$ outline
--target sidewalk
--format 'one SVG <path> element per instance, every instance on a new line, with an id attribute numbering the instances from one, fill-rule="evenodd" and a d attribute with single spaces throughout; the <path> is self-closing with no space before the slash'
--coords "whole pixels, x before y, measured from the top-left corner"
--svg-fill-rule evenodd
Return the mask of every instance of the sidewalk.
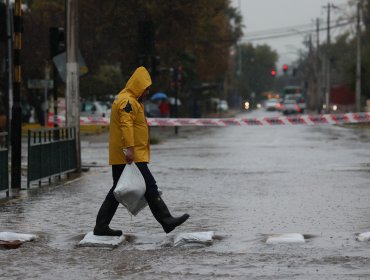
<path id="1" fill-rule="evenodd" d="M 81 130 L 81 152 L 82 168 L 90 168 L 108 166 L 108 151 L 109 131 L 105 126 L 105 129 L 93 128 Z M 21 180 L 22 190 L 10 190 L 9 198 L 6 197 L 6 191 L 0 192 L 0 205 L 28 197 L 32 193 L 42 193 L 42 190 L 46 188 L 47 192 L 51 188 L 68 183 L 69 180 L 74 180 L 80 176 L 85 176 L 85 171 L 81 174 L 75 174 L 63 175 L 61 180 L 53 178 L 50 185 L 48 179 L 44 179 L 42 182 L 42 187 L 40 188 L 37 182 L 32 184 L 29 190 L 27 187 L 27 162 L 28 158 L 27 141 L 27 137 L 25 131 L 29 128 L 37 128 L 38 126 L 32 125 L 23 127 L 22 148 Z M 154 145 L 163 143 L 168 139 L 172 139 L 176 138 L 180 139 L 189 138 L 192 134 L 203 133 L 213 128 L 203 128 L 187 126 L 183 127 L 150 127 L 151 146 Z M 226 118 L 233 117 L 239 113 L 239 110 L 230 110 L 227 112 L 206 115 L 207 118 Z M 9 182 L 11 178 L 11 176 L 9 172 Z M 9 167 L 11 163 L 9 160 Z"/>
<path id="2" fill-rule="evenodd" d="M 39 187 L 38 182 L 34 182 L 28 190 L 27 187 L 27 156 L 28 152 L 27 147 L 27 137 L 22 137 L 22 164 L 21 179 L 22 189 L 10 190 L 9 197 L 6 197 L 6 191 L 0 192 L 0 206 L 6 204 L 13 203 L 15 202 L 36 194 L 40 195 L 44 192 L 48 192 L 52 189 L 60 185 L 64 185 L 71 181 L 78 179 L 78 177 L 87 175 L 91 172 L 94 172 L 94 168 L 103 167 L 109 167 L 108 162 L 109 131 L 105 131 L 100 133 L 89 133 L 87 134 L 81 133 L 81 157 L 83 169 L 91 169 L 83 172 L 81 174 L 71 173 L 67 175 L 62 175 L 61 180 L 57 178 L 53 177 L 50 184 L 48 179 L 43 179 L 41 187 Z M 190 127 L 178 127 L 176 135 L 175 131 L 175 127 L 150 127 L 151 145 L 152 147 L 158 144 L 165 143 L 166 140 L 175 138 L 182 139 L 190 137 L 191 134 L 203 133 L 204 128 Z M 11 179 L 11 175 L 9 172 L 9 182 Z M 11 163 L 9 160 L 9 167 Z"/>

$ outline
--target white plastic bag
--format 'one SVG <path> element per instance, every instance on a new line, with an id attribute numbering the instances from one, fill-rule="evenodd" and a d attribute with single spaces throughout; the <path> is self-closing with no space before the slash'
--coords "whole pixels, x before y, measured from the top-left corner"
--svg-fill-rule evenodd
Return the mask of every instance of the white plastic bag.
<path id="1" fill-rule="evenodd" d="M 135 216 L 144 208 L 147 206 L 147 202 L 144 196 L 146 190 L 146 186 L 145 181 L 140 171 L 135 163 L 126 165 L 121 175 L 116 187 L 114 191 L 114 195 L 118 202 L 125 206 L 130 213 Z"/>

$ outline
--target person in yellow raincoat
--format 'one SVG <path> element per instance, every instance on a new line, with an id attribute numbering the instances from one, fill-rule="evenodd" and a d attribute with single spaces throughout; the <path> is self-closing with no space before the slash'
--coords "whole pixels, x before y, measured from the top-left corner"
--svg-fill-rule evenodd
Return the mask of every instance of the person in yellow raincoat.
<path id="1" fill-rule="evenodd" d="M 155 218 L 162 226 L 165 232 L 169 233 L 188 219 L 190 215 L 186 214 L 179 217 L 173 217 L 158 192 L 158 188 L 155 180 L 148 167 L 150 156 L 150 144 L 148 127 L 144 112 L 144 106 L 141 102 L 146 96 L 152 83 L 150 75 L 144 66 L 138 67 L 128 81 L 124 89 L 117 95 L 115 100 L 112 105 L 110 120 L 109 151 L 109 163 L 112 167 L 113 185 L 102 204 L 97 215 L 96 222 L 94 229 L 94 235 L 103 236 L 121 236 L 123 231 L 110 229 L 109 225 L 117 209 L 119 203 L 115 198 L 113 192 L 122 173 L 126 164 L 136 164 L 144 178 L 146 185 L 145 197 L 148 203 L 149 207 Z"/>

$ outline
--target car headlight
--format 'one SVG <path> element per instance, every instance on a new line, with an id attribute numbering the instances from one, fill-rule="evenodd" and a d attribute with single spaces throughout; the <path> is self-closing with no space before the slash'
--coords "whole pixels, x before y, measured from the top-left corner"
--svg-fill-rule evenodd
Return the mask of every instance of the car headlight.
<path id="1" fill-rule="evenodd" d="M 247 110 L 249 110 L 250 106 L 250 103 L 249 102 L 245 102 L 244 104 L 244 108 Z"/>

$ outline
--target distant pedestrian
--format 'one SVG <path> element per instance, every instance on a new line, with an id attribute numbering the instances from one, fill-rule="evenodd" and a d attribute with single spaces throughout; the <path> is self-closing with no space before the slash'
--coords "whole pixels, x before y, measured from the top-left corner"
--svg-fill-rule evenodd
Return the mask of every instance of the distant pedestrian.
<path id="1" fill-rule="evenodd" d="M 170 115 L 170 111 L 169 102 L 168 104 L 167 100 L 162 100 L 159 105 L 160 115 L 163 118 L 168 118 Z"/>
<path id="2" fill-rule="evenodd" d="M 180 217 L 172 217 L 166 205 L 159 194 L 156 182 L 148 167 L 150 157 L 149 144 L 149 134 L 148 127 L 144 113 L 144 106 L 142 102 L 148 93 L 152 83 L 150 75 L 144 67 L 138 67 L 128 81 L 124 89 L 117 95 L 115 100 L 112 105 L 110 121 L 109 152 L 109 164 L 112 165 L 113 186 L 108 193 L 97 215 L 94 231 L 94 235 L 115 236 L 121 236 L 123 231 L 110 229 L 109 225 L 116 211 L 119 204 L 115 198 L 113 193 L 121 174 L 124 169 L 126 164 L 136 164 L 144 178 L 146 186 L 145 198 L 154 217 L 162 226 L 165 232 L 169 233 L 188 219 L 189 215 L 185 214 Z"/>

